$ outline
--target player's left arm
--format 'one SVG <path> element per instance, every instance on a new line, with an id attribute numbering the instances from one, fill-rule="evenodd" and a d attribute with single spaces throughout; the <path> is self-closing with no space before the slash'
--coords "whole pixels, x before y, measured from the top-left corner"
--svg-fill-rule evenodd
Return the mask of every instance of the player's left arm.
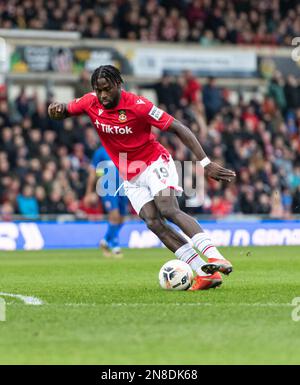
<path id="1" fill-rule="evenodd" d="M 140 116 L 150 124 L 158 128 L 163 131 L 167 131 L 175 133 L 181 140 L 194 154 L 204 168 L 207 175 L 212 178 L 218 180 L 230 181 L 237 175 L 233 171 L 226 169 L 214 162 L 210 161 L 198 140 L 188 127 L 187 127 L 170 115 L 156 106 L 145 98 L 140 98 L 144 103 L 136 105 L 136 110 Z"/>
<path id="2" fill-rule="evenodd" d="M 168 132 L 172 132 L 176 134 L 185 146 L 189 148 L 200 162 L 205 169 L 206 175 L 216 180 L 221 180 L 230 182 L 236 175 L 234 171 L 226 169 L 214 162 L 210 161 L 201 145 L 192 131 L 178 120 L 174 119 L 168 128 Z"/>

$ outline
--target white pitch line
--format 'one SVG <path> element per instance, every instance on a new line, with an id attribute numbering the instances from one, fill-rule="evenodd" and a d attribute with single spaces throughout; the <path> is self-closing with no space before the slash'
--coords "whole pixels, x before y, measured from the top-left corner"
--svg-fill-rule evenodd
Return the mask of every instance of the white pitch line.
<path id="1" fill-rule="evenodd" d="M 52 304 L 56 306 L 79 307 L 96 307 L 100 306 L 121 307 L 132 307 L 163 306 L 182 306 L 201 307 L 205 307 L 228 306 L 251 307 L 290 307 L 294 306 L 290 303 L 221 303 L 223 304 L 217 303 L 97 303 L 67 303 L 65 304 Z"/>
<path id="2" fill-rule="evenodd" d="M 55 303 L 45 303 L 41 300 L 35 297 L 30 297 L 16 294 L 4 293 L 0 292 L 0 296 L 3 296 L 17 298 L 21 300 L 28 305 L 42 305 L 60 307 L 100 307 L 104 306 L 109 307 L 146 307 L 155 306 L 170 307 L 174 306 L 201 307 L 215 307 L 219 306 L 238 307 L 293 307 L 293 304 L 289 303 L 225 303 L 209 303 L 205 302 L 201 303 L 143 303 L 67 303 L 63 304 Z"/>
<path id="3" fill-rule="evenodd" d="M 38 298 L 34 297 L 26 296 L 18 294 L 16 294 L 0 292 L 0 296 L 10 297 L 19 299 L 21 300 L 27 305 L 39 306 L 44 304 L 43 301 Z"/>

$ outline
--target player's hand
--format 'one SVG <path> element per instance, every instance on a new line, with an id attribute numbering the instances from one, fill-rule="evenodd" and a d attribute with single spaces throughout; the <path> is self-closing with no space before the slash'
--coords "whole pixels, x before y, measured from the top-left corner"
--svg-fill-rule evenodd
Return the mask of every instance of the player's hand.
<path id="1" fill-rule="evenodd" d="M 205 168 L 205 172 L 207 176 L 218 181 L 225 181 L 230 182 L 236 177 L 236 173 L 234 171 L 226 169 L 214 162 L 210 162 Z"/>
<path id="2" fill-rule="evenodd" d="M 67 108 L 65 104 L 61 103 L 53 102 L 55 103 L 51 103 L 48 108 L 48 113 L 50 118 L 56 120 L 60 120 L 65 118 L 66 116 Z"/>

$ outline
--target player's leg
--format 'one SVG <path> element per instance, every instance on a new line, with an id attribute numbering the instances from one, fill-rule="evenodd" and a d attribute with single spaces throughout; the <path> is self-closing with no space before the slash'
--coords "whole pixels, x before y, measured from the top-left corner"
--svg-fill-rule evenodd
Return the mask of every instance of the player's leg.
<path id="1" fill-rule="evenodd" d="M 194 219 L 182 211 L 180 209 L 175 195 L 176 191 L 182 190 L 178 183 L 179 181 L 177 170 L 174 162 L 171 156 L 168 159 L 161 157 L 148 168 L 147 182 L 152 196 L 155 200 L 155 203 L 163 217 L 178 225 L 181 230 L 188 236 L 190 237 L 195 247 L 208 258 L 209 263 L 204 269 L 205 272 L 213 274 L 216 269 L 228 275 L 232 270 L 232 266 L 230 262 L 226 261 L 214 245 L 208 234 L 204 233 L 202 229 Z"/>
<path id="2" fill-rule="evenodd" d="M 157 235 L 160 240 L 173 252 L 175 252 L 182 246 L 188 242 L 181 236 L 181 235 L 171 228 L 161 216 L 155 204 L 148 187 L 144 186 L 142 177 L 134 182 L 124 181 L 124 190 L 134 209 L 139 216 L 143 219 L 150 230 Z"/>
<path id="3" fill-rule="evenodd" d="M 163 242 L 165 246 L 175 254 L 177 258 L 189 264 L 194 271 L 199 275 L 206 276 L 207 274 L 203 273 L 202 267 L 207 263 L 199 257 L 199 256 L 189 243 L 187 242 L 185 238 L 169 225 L 166 222 L 161 216 L 153 200 L 144 205 L 139 213 L 139 215 L 145 222 L 147 226 L 151 231 L 157 235 L 159 239 Z"/>
<path id="4" fill-rule="evenodd" d="M 119 257 L 123 256 L 119 247 L 119 241 L 118 237 L 121 228 L 122 218 L 120 214 L 118 204 L 117 197 L 106 196 L 102 198 L 102 202 L 106 212 L 108 213 L 108 227 L 106 233 L 104 237 L 100 242 L 100 246 L 103 251 L 103 255 L 107 257 L 115 256 Z"/>
<path id="5" fill-rule="evenodd" d="M 161 216 L 155 205 L 153 200 L 146 203 L 143 207 L 139 213 L 139 216 L 143 219 L 147 226 L 152 232 L 158 236 L 158 237 L 164 244 L 168 249 L 175 253 L 178 249 L 187 243 L 187 242 L 181 235 L 171 228 Z"/>
<path id="6" fill-rule="evenodd" d="M 119 234 L 121 229 L 123 225 L 123 217 L 122 217 L 118 208 L 116 208 L 109 213 L 109 220 L 111 228 L 109 247 L 111 248 L 112 256 L 119 258 L 123 257 L 122 251 L 120 245 L 119 238 Z"/>
<path id="7" fill-rule="evenodd" d="M 128 200 L 127 197 L 121 196 L 122 195 L 117 195 L 114 199 L 113 207 L 117 206 L 118 207 L 114 210 L 114 218 L 111 220 L 115 223 L 117 223 L 117 226 L 115 226 L 115 231 L 112 236 L 112 239 L 110 243 L 112 251 L 113 256 L 119 258 L 123 257 L 123 254 L 120 245 L 119 234 L 123 225 L 124 219 L 127 213 Z"/>
<path id="8" fill-rule="evenodd" d="M 202 269 L 206 264 L 206 263 L 186 240 L 185 238 L 169 225 L 166 222 L 162 217 L 155 204 L 154 199 L 147 184 L 149 173 L 147 173 L 139 177 L 135 182 L 124 181 L 124 187 L 125 193 L 130 201 L 137 214 L 144 220 L 148 228 L 155 233 L 158 237 L 175 255 L 179 259 L 189 264 L 191 267 L 197 274 L 196 280 L 198 284 L 196 288 L 194 284 L 192 288 L 194 290 L 202 290 L 207 289 L 221 285 L 223 279 L 217 271 L 214 275 L 206 274 Z"/>
<path id="9" fill-rule="evenodd" d="M 196 281 L 191 290 L 205 290 L 219 286 L 222 284 L 222 279 L 219 273 L 214 273 L 213 275 L 205 273 L 203 270 L 206 264 L 205 262 L 185 239 L 181 235 L 165 222 L 165 221 L 161 216 L 153 200 L 144 205 L 139 214 L 140 216 L 146 223 L 148 228 L 157 235 L 160 239 L 175 255 L 179 259 L 189 264 L 193 270 L 197 273 Z"/>
<path id="10" fill-rule="evenodd" d="M 217 270 L 225 274 L 230 274 L 232 271 L 232 266 L 230 262 L 226 260 L 214 245 L 209 235 L 203 231 L 203 230 L 196 220 L 189 215 L 183 212 L 179 207 L 174 189 L 168 188 L 159 192 L 158 192 L 154 199 L 156 205 L 162 216 L 177 225 L 192 241 L 194 245 L 202 254 L 208 258 L 209 264 L 203 267 L 204 272 L 212 274 Z"/>

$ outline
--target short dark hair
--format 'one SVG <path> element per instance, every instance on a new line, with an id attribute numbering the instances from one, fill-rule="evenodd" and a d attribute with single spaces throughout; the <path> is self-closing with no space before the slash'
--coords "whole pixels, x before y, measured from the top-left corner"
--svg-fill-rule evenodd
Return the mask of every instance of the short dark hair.
<path id="1" fill-rule="evenodd" d="M 119 85 L 123 83 L 123 80 L 120 73 L 119 69 L 111 65 L 103 65 L 95 69 L 91 77 L 91 84 L 93 89 L 95 88 L 97 80 L 100 78 L 103 78 L 109 81 L 114 84 Z"/>

